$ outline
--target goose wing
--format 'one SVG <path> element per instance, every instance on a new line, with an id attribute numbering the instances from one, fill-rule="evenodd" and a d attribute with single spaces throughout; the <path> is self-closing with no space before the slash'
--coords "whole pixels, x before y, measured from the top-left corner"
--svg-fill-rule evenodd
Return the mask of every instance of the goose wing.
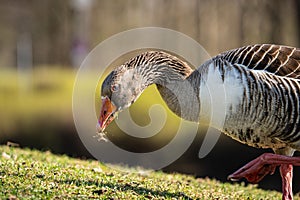
<path id="1" fill-rule="evenodd" d="M 228 51 L 219 55 L 224 59 L 233 64 L 240 64 L 245 66 L 250 69 L 259 70 L 263 70 L 276 75 L 281 76 L 292 78 L 300 79 L 300 48 L 279 45 L 265 44 L 258 44 L 246 46 Z"/>

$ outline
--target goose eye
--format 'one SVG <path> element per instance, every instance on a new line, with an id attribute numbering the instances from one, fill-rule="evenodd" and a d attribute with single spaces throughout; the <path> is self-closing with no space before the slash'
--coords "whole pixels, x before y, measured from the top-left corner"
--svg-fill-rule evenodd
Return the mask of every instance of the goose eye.
<path id="1" fill-rule="evenodd" d="M 115 92 L 119 90 L 119 85 L 112 85 L 111 88 L 112 92 Z"/>

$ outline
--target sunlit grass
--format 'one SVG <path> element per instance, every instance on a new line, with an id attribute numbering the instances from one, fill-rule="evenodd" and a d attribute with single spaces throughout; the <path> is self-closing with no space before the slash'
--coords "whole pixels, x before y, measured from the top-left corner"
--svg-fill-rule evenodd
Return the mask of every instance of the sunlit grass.
<path id="1" fill-rule="evenodd" d="M 43 152 L 14 148 L 6 146 L 0 146 L 0 199 L 11 199 L 15 198 L 24 199 L 124 199 L 280 199 L 281 195 L 279 192 L 257 189 L 255 185 L 246 186 L 238 184 L 224 183 L 206 178 L 204 179 L 176 173 L 172 174 L 166 174 L 162 172 L 148 172 L 142 169 L 131 169 L 120 166 L 109 167 L 96 161 L 88 160 L 86 161 L 70 158 L 66 156 L 56 156 L 49 152 Z M 298 195 L 294 199 L 300 199 Z"/>

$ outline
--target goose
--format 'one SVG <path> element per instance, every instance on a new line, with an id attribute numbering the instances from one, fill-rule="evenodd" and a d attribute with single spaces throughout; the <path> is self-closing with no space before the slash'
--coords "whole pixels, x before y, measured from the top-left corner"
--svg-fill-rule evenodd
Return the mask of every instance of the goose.
<path id="1" fill-rule="evenodd" d="M 244 178 L 253 183 L 257 183 L 269 174 L 273 174 L 277 166 L 279 167 L 282 181 L 282 199 L 293 199 L 292 184 L 293 166 L 300 166 L 300 157 L 293 157 L 294 151 L 300 151 L 300 48 L 270 44 L 254 44 L 223 52 L 208 60 L 195 70 L 190 67 L 188 63 L 167 52 L 161 51 L 146 51 L 130 59 L 123 64 L 117 67 L 107 76 L 102 84 L 101 91 L 102 104 L 97 128 L 97 132 L 102 132 L 112 122 L 119 112 L 131 106 L 148 86 L 155 84 L 161 96 L 171 111 L 183 119 L 199 123 L 200 119 L 211 120 L 211 126 L 241 143 L 258 148 L 271 148 L 275 153 L 265 153 L 250 162 L 232 174 L 228 176 L 228 180 L 238 180 Z M 217 96 L 220 91 L 216 90 L 207 91 L 207 88 L 223 88 L 227 98 L 219 97 L 218 102 L 224 104 L 224 120 L 222 126 L 213 118 L 209 118 L 207 113 L 213 109 L 208 97 L 210 92 Z"/>

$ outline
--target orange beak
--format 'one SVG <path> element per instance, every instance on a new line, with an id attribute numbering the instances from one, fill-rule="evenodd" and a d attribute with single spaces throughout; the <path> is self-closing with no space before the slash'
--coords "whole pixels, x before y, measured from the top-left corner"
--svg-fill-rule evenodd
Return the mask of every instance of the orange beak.
<path id="1" fill-rule="evenodd" d="M 108 97 L 106 97 L 102 99 L 102 106 L 99 119 L 98 126 L 97 125 L 98 132 L 103 132 L 108 125 L 113 121 L 115 117 L 114 115 L 116 111 L 116 106 L 112 103 Z"/>

